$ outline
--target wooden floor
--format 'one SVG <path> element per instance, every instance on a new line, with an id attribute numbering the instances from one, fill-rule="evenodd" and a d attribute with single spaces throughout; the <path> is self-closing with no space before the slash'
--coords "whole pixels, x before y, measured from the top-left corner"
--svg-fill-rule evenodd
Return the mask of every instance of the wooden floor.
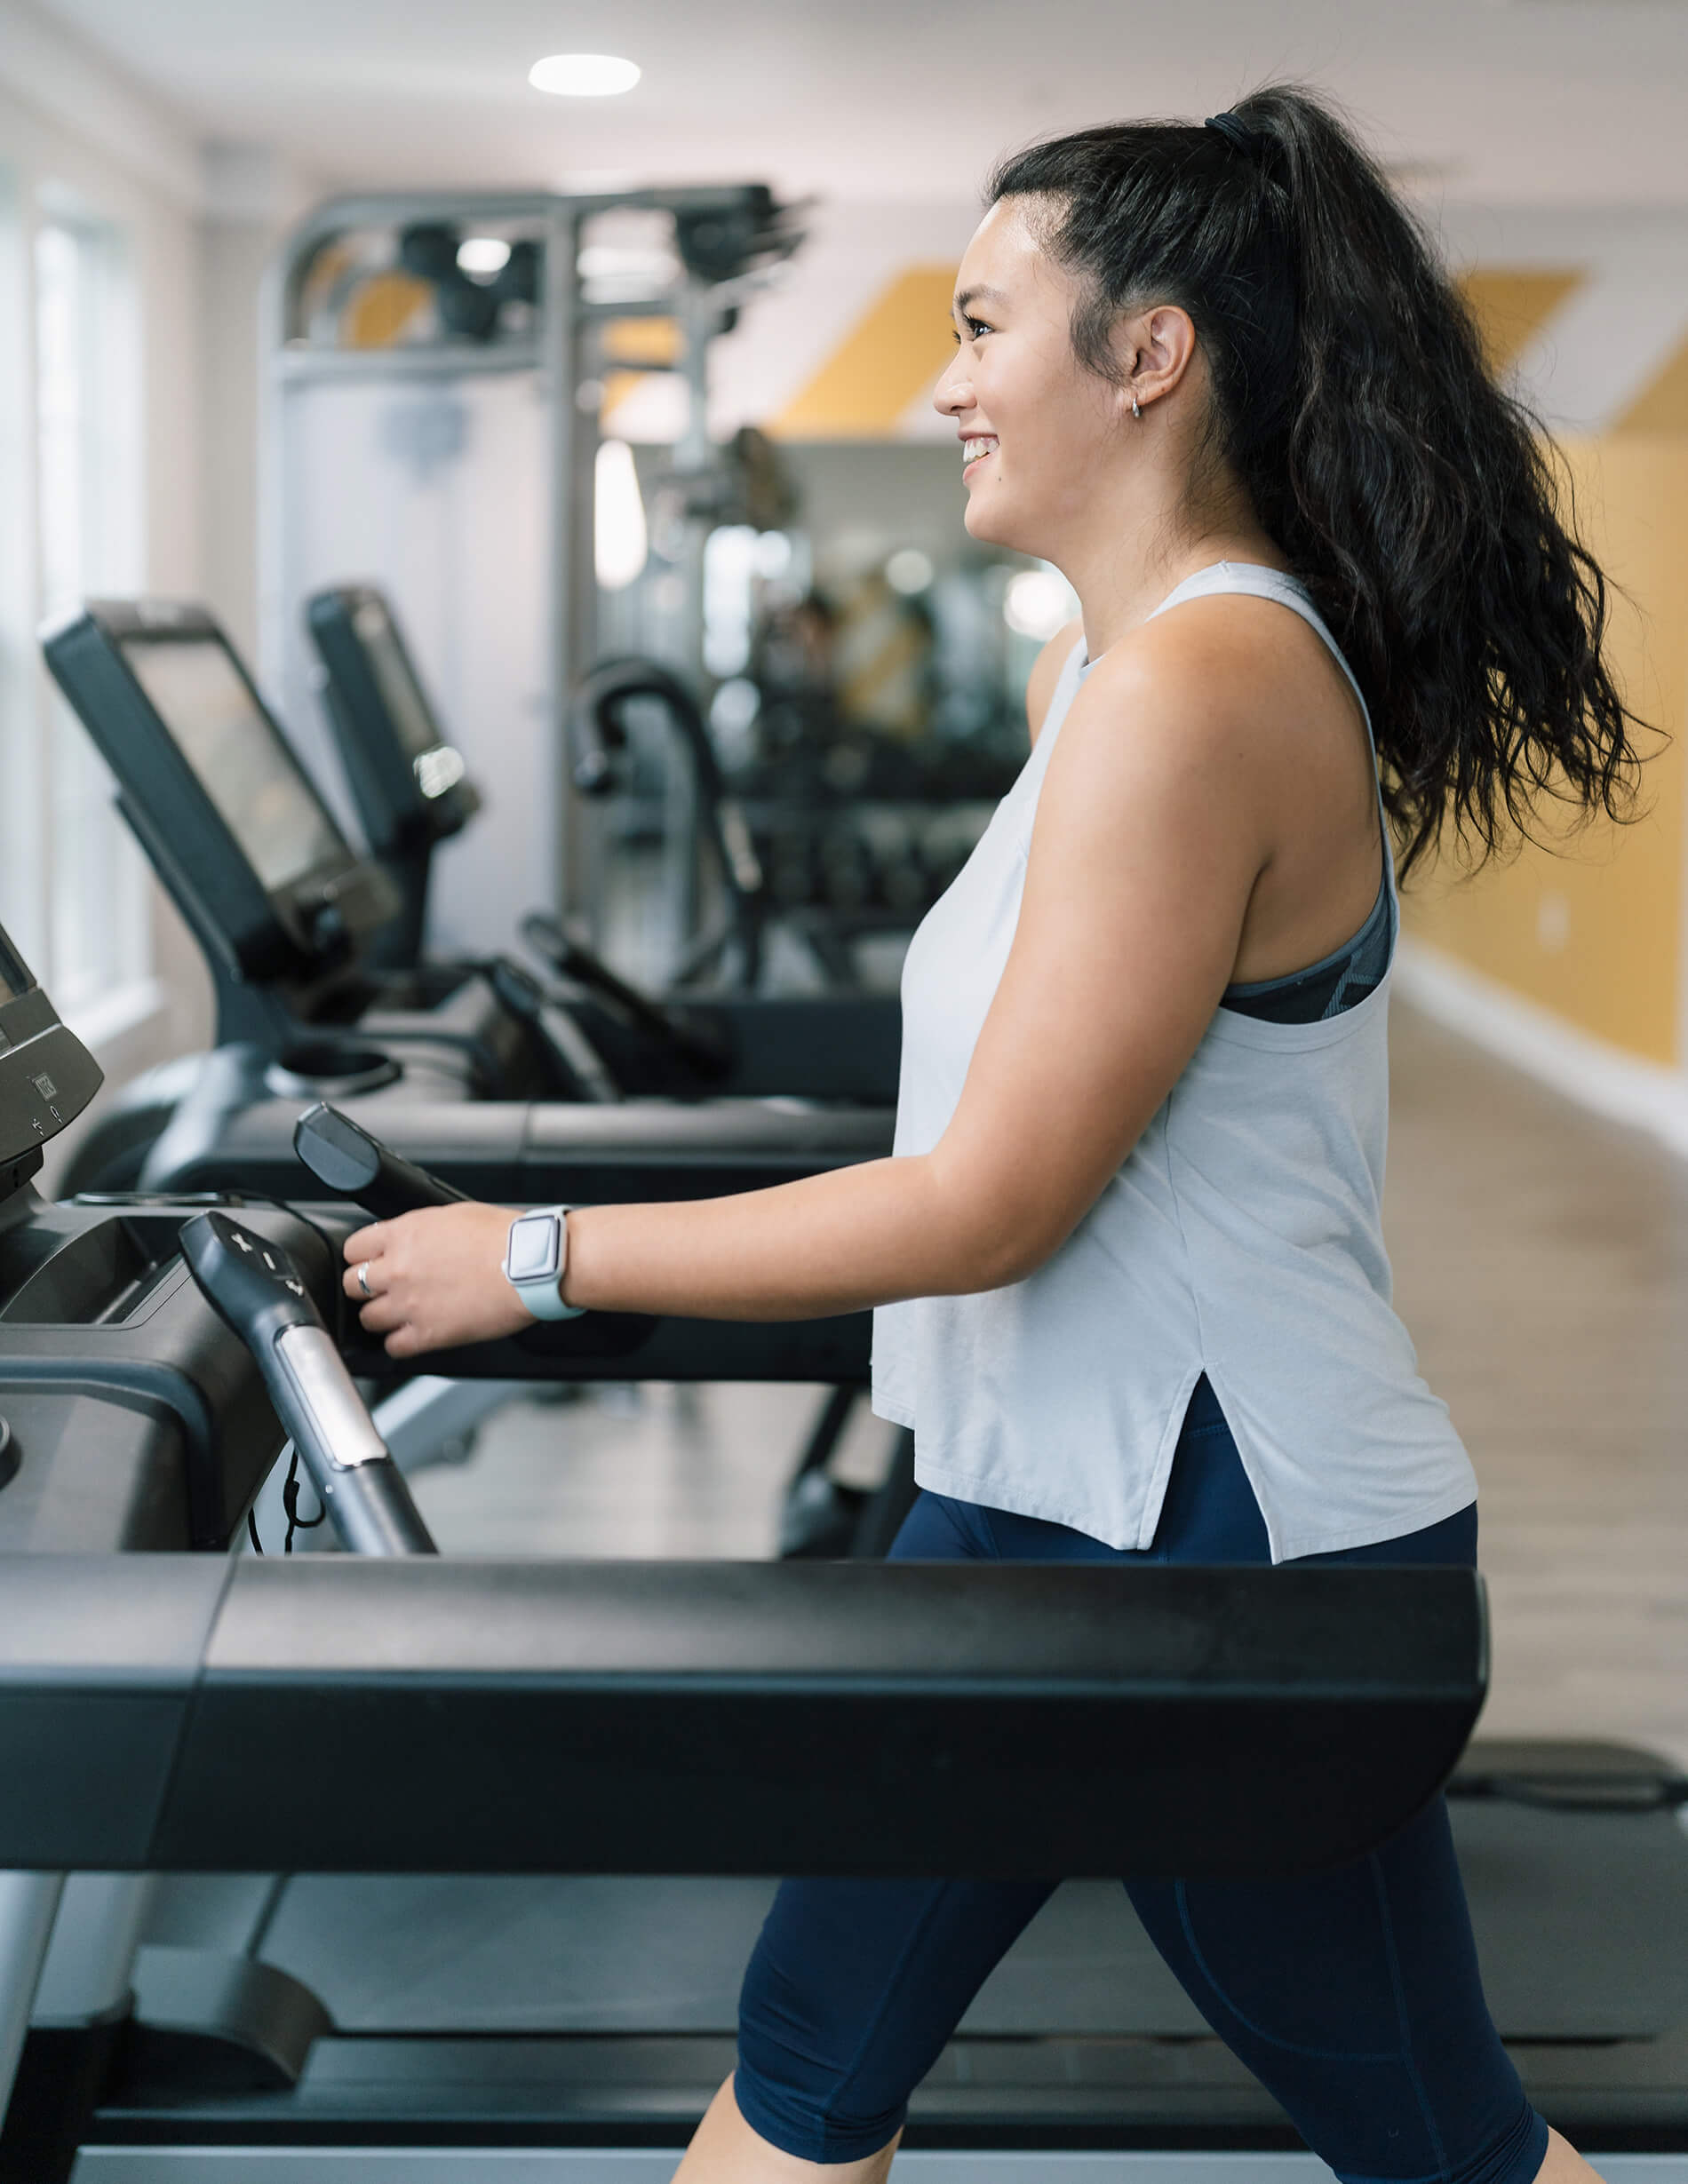
<path id="1" fill-rule="evenodd" d="M 1610 1735 L 1648 1743 L 1688 1767 L 1688 1165 L 1648 1138 L 1593 1117 L 1400 1007 L 1393 1021 L 1394 1099 L 1386 1228 L 1396 1267 L 1397 1306 L 1418 1346 L 1422 1371 L 1450 1405 L 1480 1476 L 1481 1560 L 1491 1587 L 1495 1637 L 1494 1690 L 1483 1726 L 1489 1734 Z"/>
<path id="2" fill-rule="evenodd" d="M 1393 1023 L 1395 1101 L 1386 1219 L 1402 1310 L 1430 1384 L 1449 1402 L 1481 1479 L 1482 1553 L 1495 1613 L 1495 1683 L 1483 1728 L 1491 1734 L 1609 1735 L 1649 1743 L 1688 1767 L 1688 1167 L 1647 1140 L 1593 1118 L 1397 1005 Z M 813 1389 L 649 1387 L 568 1405 L 517 1403 L 488 1424 L 469 1465 L 422 1475 L 418 1494 L 443 1545 L 457 1552 L 760 1556 L 772 1548 L 780 1489 L 818 1395 Z M 847 1457 L 865 1475 L 880 1458 L 886 1429 L 861 1416 Z"/>

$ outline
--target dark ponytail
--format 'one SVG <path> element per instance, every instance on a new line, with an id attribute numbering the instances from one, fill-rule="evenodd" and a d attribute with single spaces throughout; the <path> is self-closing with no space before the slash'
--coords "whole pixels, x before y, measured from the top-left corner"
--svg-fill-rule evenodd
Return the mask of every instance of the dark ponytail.
<path id="1" fill-rule="evenodd" d="M 1110 333 L 1123 309 L 1162 300 L 1189 311 L 1207 361 L 1214 398 L 1208 444 L 1243 481 L 1261 520 L 1308 585 L 1361 684 L 1373 716 L 1386 797 L 1407 870 L 1439 839 L 1445 818 L 1479 861 L 1514 828 L 1526 834 L 1543 797 L 1592 814 L 1628 815 L 1636 774 L 1636 726 L 1602 655 L 1608 617 L 1606 581 L 1563 513 L 1554 461 L 1533 418 L 1490 376 L 1474 322 L 1420 229 L 1348 128 L 1305 90 L 1279 85 L 1256 91 L 1213 125 L 1152 122 L 1095 127 L 1014 155 L 992 176 L 988 195 L 1047 200 L 1046 246 L 1082 283 L 1071 335 L 1081 362 L 1115 377 Z"/>

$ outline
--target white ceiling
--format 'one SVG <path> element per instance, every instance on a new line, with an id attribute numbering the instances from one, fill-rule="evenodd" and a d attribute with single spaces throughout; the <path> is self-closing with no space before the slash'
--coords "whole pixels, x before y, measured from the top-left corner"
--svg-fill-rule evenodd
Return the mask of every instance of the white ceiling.
<path id="1" fill-rule="evenodd" d="M 784 192 L 881 202 L 971 200 L 994 154 L 1031 136 L 1123 114 L 1211 112 L 1262 77 L 1311 76 L 1350 104 L 1382 152 L 1431 196 L 1501 205 L 1688 205 L 1688 5 L 1682 0 L 42 0 L 50 12 L 171 102 L 208 141 L 269 145 L 325 182 L 558 185 L 575 179 L 765 178 Z M 526 87 L 529 63 L 556 50 L 622 52 L 640 62 L 645 79 L 630 97 L 601 101 L 555 101 Z"/>

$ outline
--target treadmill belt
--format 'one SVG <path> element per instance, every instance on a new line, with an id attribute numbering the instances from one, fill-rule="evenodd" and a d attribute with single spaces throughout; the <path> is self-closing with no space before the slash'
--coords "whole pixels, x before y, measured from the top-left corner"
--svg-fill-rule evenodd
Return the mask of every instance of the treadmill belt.
<path id="1" fill-rule="evenodd" d="M 260 1953 L 309 1984 L 346 2033 L 599 2031 L 731 2034 L 739 1983 L 774 1886 L 759 1880 L 547 1878 L 303 1877 L 287 1885 Z M 1573 1811 L 1461 1798 L 1451 1808 L 1489 1998 L 1503 2037 L 1519 2041 L 1650 2039 L 1688 2019 L 1688 1839 L 1668 1812 Z M 990 1978 L 962 2026 L 982 2035 L 1190 2037 L 1206 2027 L 1153 1950 L 1119 1886 L 1095 1881 L 1064 1884 Z"/>
<path id="2" fill-rule="evenodd" d="M 263 1947 L 263 1957 L 310 1985 L 345 2033 L 601 2031 L 734 2034 L 739 1984 L 776 1885 L 760 1879 L 489 1878 L 308 1877 L 291 1881 Z M 1207 2028 L 1149 1942 L 1121 1887 L 1109 1882 L 1074 1882 L 1061 1887 L 985 1984 L 962 2025 L 979 2034 L 1202 2034 Z"/>

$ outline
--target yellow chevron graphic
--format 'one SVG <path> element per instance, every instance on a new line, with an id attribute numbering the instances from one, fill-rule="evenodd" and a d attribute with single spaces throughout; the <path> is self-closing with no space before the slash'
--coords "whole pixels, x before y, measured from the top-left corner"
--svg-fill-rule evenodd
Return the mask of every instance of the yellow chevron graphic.
<path id="1" fill-rule="evenodd" d="M 880 292 L 832 354 L 766 427 L 773 436 L 792 439 L 885 439 L 896 436 L 899 417 L 942 371 L 953 349 L 950 309 L 954 277 L 953 265 L 908 267 Z"/>
<path id="2" fill-rule="evenodd" d="M 1459 284 L 1477 320 L 1493 369 L 1500 372 L 1515 360 L 1531 338 L 1587 277 L 1582 268 L 1477 266 L 1461 276 Z"/>

